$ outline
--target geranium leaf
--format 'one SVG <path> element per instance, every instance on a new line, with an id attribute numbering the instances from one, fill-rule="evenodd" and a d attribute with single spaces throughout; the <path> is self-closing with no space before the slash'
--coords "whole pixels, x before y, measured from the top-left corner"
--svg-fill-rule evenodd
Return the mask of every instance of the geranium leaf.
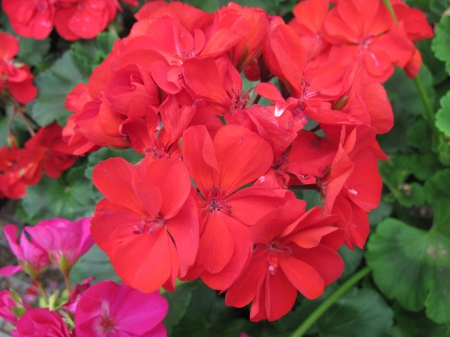
<path id="1" fill-rule="evenodd" d="M 441 107 L 436 114 L 436 127 L 448 137 L 450 137 L 450 92 L 448 92 L 445 96 L 440 99 L 440 103 Z"/>
<path id="2" fill-rule="evenodd" d="M 437 59 L 441 60 L 441 61 L 445 62 L 445 69 L 448 74 L 450 74 L 450 18 L 447 16 L 443 16 L 439 23 L 435 26 L 435 37 L 433 38 L 431 47 Z"/>
<path id="3" fill-rule="evenodd" d="M 450 285 L 448 281 L 450 277 L 450 239 L 435 228 L 426 231 L 412 227 L 396 219 L 388 218 L 379 225 L 375 234 L 371 236 L 368 245 L 368 251 L 366 255 L 366 260 L 373 273 L 374 282 L 389 299 L 396 299 L 406 310 L 418 311 L 425 307 L 427 316 L 434 321 L 438 323 L 450 322 L 450 308 L 448 304 L 450 300 Z"/>
<path id="4" fill-rule="evenodd" d="M 431 138 L 429 136 L 431 132 L 426 121 L 424 120 L 420 120 L 416 123 L 407 129 L 407 141 L 410 146 L 417 148 L 420 152 L 427 153 L 431 149 L 432 145 Z"/>
<path id="5" fill-rule="evenodd" d="M 21 202 L 22 209 L 25 214 L 22 213 L 23 221 L 33 224 L 41 220 L 58 217 L 74 220 L 78 219 L 84 216 L 91 216 L 94 210 L 95 205 L 88 193 L 91 182 L 83 176 L 85 167 L 75 167 L 63 173 L 63 176 L 57 179 L 53 179 L 43 176 L 41 180 L 37 185 L 28 187 L 26 196 Z"/>
<path id="6" fill-rule="evenodd" d="M 194 290 L 198 284 L 197 282 L 185 282 L 184 284 L 178 285 L 175 292 L 169 293 L 167 292 L 162 295 L 169 301 L 169 311 L 167 315 L 164 320 L 164 324 L 167 330 L 167 334 L 170 335 L 172 330 L 173 326 L 177 325 L 186 312 L 186 310 L 191 300 L 193 288 Z"/>
<path id="7" fill-rule="evenodd" d="M 70 114 L 65 107 L 66 95 L 78 84 L 82 82 L 86 83 L 91 73 L 104 59 L 108 54 L 115 38 L 111 33 L 103 33 L 98 36 L 96 40 L 77 42 L 72 45 L 70 50 L 65 52 L 62 57 L 54 62 L 52 66 L 35 78 L 35 84 L 38 90 L 38 95 L 36 99 L 27 105 L 27 110 L 33 118 L 38 123 L 42 126 L 48 125 L 54 121 L 58 121 L 60 125 L 65 125 Z"/>
<path id="8" fill-rule="evenodd" d="M 389 330 L 389 335 L 393 337 L 427 337 L 431 336 L 436 337 L 444 337 L 448 336 L 450 326 L 436 324 L 430 320 L 425 316 L 424 312 L 414 313 L 406 311 L 399 306 L 394 304 L 393 308 L 394 312 L 394 318 L 397 324 Z"/>
<path id="9" fill-rule="evenodd" d="M 406 152 L 408 148 L 406 132 L 417 120 L 416 116 L 420 116 L 425 114 L 423 105 L 413 81 L 409 80 L 402 69 L 396 69 L 393 75 L 384 85 L 392 105 L 395 116 L 395 123 L 393 128 L 389 133 L 381 135 L 378 138 L 381 146 L 384 151 L 391 153 L 398 151 Z M 435 95 L 433 88 L 433 79 L 429 71 L 423 64 L 418 75 L 424 85 L 427 94 L 432 105 L 434 103 Z"/>
<path id="10" fill-rule="evenodd" d="M 427 181 L 424 186 L 425 196 L 429 204 L 432 206 L 434 215 L 434 225 L 442 232 L 446 234 L 450 237 L 450 207 L 449 209 L 450 201 L 450 169 L 446 169 L 437 172 L 434 176 Z"/>
<path id="11" fill-rule="evenodd" d="M 393 325 L 393 313 L 390 307 L 386 304 L 381 295 L 371 289 L 362 289 L 352 288 L 329 308 L 324 315 L 319 318 L 316 324 L 317 325 L 320 337 L 338 337 L 342 336 L 351 337 L 360 337 L 362 333 L 366 337 L 374 337 L 379 336 Z"/>
<path id="12" fill-rule="evenodd" d="M 60 59 L 59 59 L 48 69 L 35 78 L 35 84 L 38 90 L 38 95 L 36 99 L 27 105 L 27 110 L 33 119 L 42 126 L 46 126 L 56 120 L 62 125 L 65 125 L 70 113 L 66 110 L 65 105 L 66 95 L 72 90 L 74 86 L 83 81 L 87 80 L 80 72 L 73 60 L 71 51 L 66 51 Z"/>

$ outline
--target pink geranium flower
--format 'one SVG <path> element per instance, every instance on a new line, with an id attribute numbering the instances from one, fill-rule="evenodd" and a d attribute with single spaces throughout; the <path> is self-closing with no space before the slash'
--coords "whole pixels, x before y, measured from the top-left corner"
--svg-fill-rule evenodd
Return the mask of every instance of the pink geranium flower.
<path id="1" fill-rule="evenodd" d="M 164 297 L 160 295 L 158 291 L 148 294 L 142 293 L 123 284 L 119 285 L 112 281 L 107 280 L 97 283 L 86 290 L 78 303 L 75 315 L 75 332 L 77 336 L 92 337 L 132 337 L 136 336 L 147 337 L 159 337 L 167 336 L 166 330 L 162 322 L 168 310 L 168 304 Z"/>
<path id="2" fill-rule="evenodd" d="M 89 250 L 95 242 L 90 234 L 90 218 L 83 218 L 74 222 L 66 219 L 58 218 L 48 220 L 40 221 L 33 227 L 27 227 L 26 231 L 38 245 L 42 247 L 49 255 L 52 260 L 64 273 L 68 274 L 73 265 L 77 262 L 78 258 Z"/>
<path id="3" fill-rule="evenodd" d="M 24 314 L 17 323 L 17 329 L 12 331 L 12 337 L 35 337 L 39 336 L 54 337 L 69 337 L 71 336 L 67 328 L 60 315 L 53 311 L 51 311 L 47 308 L 36 308 L 38 309 L 33 309 Z"/>
<path id="4" fill-rule="evenodd" d="M 9 322 L 15 325 L 18 321 L 18 317 L 19 317 L 27 311 L 32 309 L 30 305 L 24 300 L 17 295 L 17 297 L 14 296 L 11 291 L 7 290 L 2 290 L 0 293 L 0 317 Z M 15 309 L 13 312 L 13 307 Z"/>
<path id="5" fill-rule="evenodd" d="M 36 279 L 43 270 L 51 264 L 47 252 L 38 245 L 37 246 L 34 240 L 31 242 L 28 240 L 23 231 L 20 237 L 16 236 L 17 228 L 15 225 L 9 224 L 4 227 L 4 233 L 12 251 L 19 261 L 19 265 L 15 266 L 7 266 L 0 268 L 0 275 L 6 276 L 10 276 L 19 272 L 24 271 L 28 273 L 32 277 Z"/>

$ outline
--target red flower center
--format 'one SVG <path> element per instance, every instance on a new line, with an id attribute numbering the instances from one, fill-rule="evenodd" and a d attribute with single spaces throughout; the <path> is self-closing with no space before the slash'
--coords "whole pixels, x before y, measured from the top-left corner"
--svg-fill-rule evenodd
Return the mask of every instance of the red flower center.
<path id="1" fill-rule="evenodd" d="M 202 205 L 206 205 L 201 213 L 204 214 L 208 212 L 219 211 L 227 213 L 231 213 L 233 207 L 225 202 L 223 197 L 222 192 L 219 187 L 214 188 L 216 189 L 211 190 L 206 201 L 202 201 L 201 203 Z"/>
<path id="2" fill-rule="evenodd" d="M 141 221 L 134 226 L 133 234 L 137 234 L 137 235 L 141 234 L 145 231 L 149 234 L 165 226 L 166 222 L 166 221 L 159 216 L 155 217 L 157 218 L 149 219 L 145 219 Z"/>
<path id="3" fill-rule="evenodd" d="M 284 243 L 279 241 L 280 240 L 274 240 L 270 241 L 267 247 L 268 251 L 268 253 L 275 257 L 281 257 L 285 258 L 289 257 L 292 253 L 292 249 Z"/>

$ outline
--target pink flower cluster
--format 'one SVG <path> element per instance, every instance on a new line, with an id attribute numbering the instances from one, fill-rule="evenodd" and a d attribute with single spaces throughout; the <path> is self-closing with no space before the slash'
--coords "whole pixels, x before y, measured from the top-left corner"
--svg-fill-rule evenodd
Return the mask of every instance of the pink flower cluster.
<path id="1" fill-rule="evenodd" d="M 45 308 L 34 308 L 15 292 L 6 290 L 0 292 L 0 316 L 17 327 L 12 333 L 13 337 L 47 336 L 54 337 L 76 337 L 151 336 L 159 337 L 168 336 L 162 321 L 168 310 L 168 302 L 157 292 L 144 294 L 123 284 L 119 285 L 111 281 L 103 281 L 91 286 L 92 276 L 71 291 L 66 302 L 57 306 L 58 312 Z M 16 236 L 16 225 L 5 225 L 5 235 L 13 252 L 19 261 L 19 266 L 7 266 L 0 269 L 0 275 L 8 276 L 24 270 L 39 283 L 40 274 L 53 262 L 68 277 L 70 270 L 80 257 L 90 249 L 94 242 L 89 232 L 90 218 L 84 218 L 74 222 L 64 219 L 57 218 L 41 221 L 33 227 L 28 227 L 21 233 L 20 238 Z M 62 318 L 61 311 L 66 318 L 66 323 Z M 72 324 L 65 325 L 72 318 Z"/>
<path id="2" fill-rule="evenodd" d="M 68 40 L 89 39 L 93 38 L 107 26 L 115 17 L 118 9 L 121 9 L 118 0 L 2 0 L 3 11 L 8 15 L 13 28 L 20 36 L 42 39 L 47 38 L 54 26 L 60 36 Z M 121 0 L 130 5 L 135 6 L 139 3 L 137 0 Z"/>
<path id="3" fill-rule="evenodd" d="M 14 314 L 12 308 L 18 308 L 11 292 L 7 291 L 0 292 L 0 316 L 18 327 L 12 332 L 13 337 L 27 337 L 38 336 L 61 337 L 111 337 L 115 336 L 128 337 L 164 337 L 168 335 L 162 321 L 168 310 L 168 301 L 158 292 L 144 294 L 123 284 L 119 285 L 111 281 L 103 281 L 89 287 L 83 292 L 74 311 L 75 328 L 70 331 L 60 315 L 56 311 L 52 311 L 47 308 L 31 308 L 26 302 L 26 312 L 18 319 Z"/>

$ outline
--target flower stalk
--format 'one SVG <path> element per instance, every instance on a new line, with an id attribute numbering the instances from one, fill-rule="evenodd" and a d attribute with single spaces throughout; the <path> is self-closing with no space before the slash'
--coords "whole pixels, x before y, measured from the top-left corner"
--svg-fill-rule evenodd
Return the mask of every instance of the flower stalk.
<path id="1" fill-rule="evenodd" d="M 319 319 L 322 314 L 326 312 L 331 305 L 339 299 L 342 295 L 363 278 L 371 272 L 370 267 L 365 267 L 351 277 L 315 310 L 311 314 L 293 333 L 290 337 L 302 337 L 313 324 Z"/>

